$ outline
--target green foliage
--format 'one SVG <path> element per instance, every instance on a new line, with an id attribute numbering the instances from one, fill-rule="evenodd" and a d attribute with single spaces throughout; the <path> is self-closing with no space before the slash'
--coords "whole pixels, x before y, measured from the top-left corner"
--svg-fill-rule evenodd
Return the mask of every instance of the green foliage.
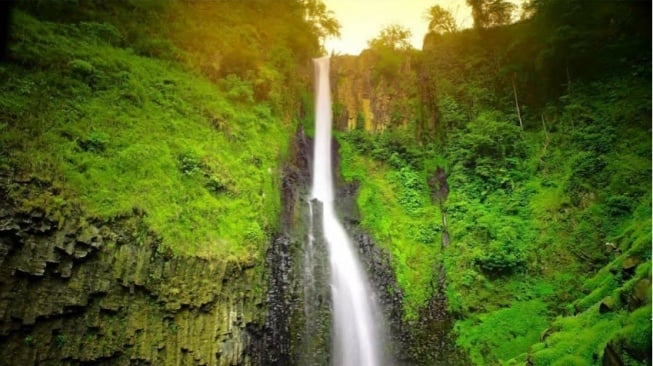
<path id="1" fill-rule="evenodd" d="M 642 141 L 641 115 L 626 126 L 621 124 L 621 117 L 638 104 L 623 98 L 614 99 L 628 84 L 640 103 L 646 103 L 650 95 L 640 94 L 641 80 L 616 78 L 589 85 L 576 85 L 576 93 L 547 111 L 556 118 L 546 136 L 528 131 L 521 132 L 513 124 L 501 122 L 505 115 L 480 113 L 476 119 L 449 135 L 445 152 L 450 163 L 449 178 L 451 193 L 446 205 L 452 244 L 443 254 L 447 271 L 447 292 L 450 308 L 463 317 L 456 325 L 459 344 L 467 349 L 476 364 L 523 364 L 527 359 L 538 365 L 563 364 L 596 364 L 601 361 L 607 343 L 612 340 L 623 350 L 620 357 L 634 364 L 642 364 L 646 352 L 628 350 L 642 348 L 638 339 L 650 339 L 650 328 L 632 329 L 625 325 L 634 307 L 642 306 L 641 297 L 650 305 L 650 296 L 635 289 L 650 278 L 650 141 Z M 508 349 L 519 340 L 489 336 L 498 331 L 483 328 L 484 322 L 514 311 L 513 317 L 526 310 L 520 308 L 516 300 L 539 303 L 546 310 L 533 315 L 527 320 L 539 323 L 541 327 L 513 353 L 500 354 L 495 350 Z M 634 256 L 639 264 L 634 275 L 621 270 L 623 261 Z M 607 304 L 601 314 L 598 309 L 604 300 Z M 633 340 L 633 346 L 627 346 L 626 338 Z M 618 340 L 622 331 L 628 334 Z"/>
<path id="2" fill-rule="evenodd" d="M 512 241 L 506 241 L 494 240 L 489 243 L 484 251 L 476 255 L 474 259 L 475 263 L 479 265 L 481 269 L 491 273 L 502 273 L 511 272 L 518 268 L 522 267 L 526 262 L 523 250 L 515 245 Z"/>
<path id="3" fill-rule="evenodd" d="M 619 334 L 618 337 L 627 349 L 640 354 L 650 354 L 652 329 L 651 324 L 651 306 L 644 306 L 630 314 L 627 319 L 624 327 Z"/>
<path id="4" fill-rule="evenodd" d="M 474 188 L 477 193 L 486 194 L 490 191 L 498 189 L 512 189 L 516 183 L 522 179 L 520 171 L 520 161 L 525 157 L 526 149 L 524 141 L 517 126 L 500 121 L 503 116 L 496 113 L 488 114 L 484 113 L 468 124 L 465 129 L 458 132 L 452 137 L 452 142 L 448 147 L 447 154 L 453 167 L 453 171 L 459 172 L 464 175 L 465 180 L 471 179 L 475 181 Z"/>
<path id="5" fill-rule="evenodd" d="M 222 87 L 225 92 L 227 97 L 233 101 L 237 102 L 246 103 L 252 103 L 254 99 L 254 92 L 251 85 L 234 74 L 231 74 L 219 81 L 219 85 Z"/>
<path id="6" fill-rule="evenodd" d="M 468 120 L 464 110 L 460 105 L 458 101 L 449 95 L 444 95 L 438 98 L 438 109 L 440 113 L 440 118 L 446 122 L 447 126 L 451 129 L 458 128 L 464 126 Z"/>
<path id="7" fill-rule="evenodd" d="M 33 336 L 29 335 L 28 335 L 24 337 L 23 342 L 26 346 L 32 346 L 34 344 L 34 340 Z"/>
<path id="8" fill-rule="evenodd" d="M 123 45 L 110 26 L 99 23 L 52 23 L 37 20 L 21 12 L 16 12 L 14 19 L 15 42 L 11 48 L 11 56 L 16 62 L 3 65 L 0 69 L 3 81 L 0 85 L 0 113 L 7 117 L 0 140 L 3 166 L 50 182 L 61 191 L 58 199 L 80 206 L 88 216 L 105 219 L 131 214 L 135 209 L 144 213 L 145 224 L 163 240 L 163 247 L 181 255 L 223 256 L 227 253 L 240 257 L 256 256 L 267 242 L 269 233 L 275 229 L 277 212 L 280 206 L 278 187 L 278 158 L 288 142 L 286 125 L 266 104 L 253 102 L 251 85 L 241 79 L 231 78 L 219 86 L 166 62 L 135 55 L 132 50 L 118 47 Z M 27 202 L 19 191 L 11 191 L 12 195 L 27 206 L 41 206 L 48 213 L 57 202 L 41 198 Z"/>
<path id="9" fill-rule="evenodd" d="M 101 131 L 97 130 L 91 130 L 86 136 L 85 138 L 78 140 L 78 144 L 82 150 L 89 152 L 101 153 L 105 150 L 107 145 L 109 142 L 109 136 L 105 133 Z"/>
<path id="10" fill-rule="evenodd" d="M 68 341 L 68 339 L 66 335 L 62 334 L 59 334 L 55 336 L 54 341 L 56 347 L 59 348 L 63 348 L 66 344 Z"/>
<path id="11" fill-rule="evenodd" d="M 397 279 L 404 295 L 404 318 L 413 321 L 417 320 L 419 309 L 426 305 L 432 294 L 432 282 L 436 272 L 436 257 L 440 251 L 441 229 L 441 214 L 438 207 L 430 203 L 429 193 L 426 184 L 426 175 L 422 171 L 423 161 L 416 148 L 408 143 L 412 138 L 399 134 L 370 135 L 360 131 L 353 131 L 339 137 L 342 175 L 345 180 L 359 182 L 360 186 L 357 202 L 362 218 L 361 224 L 371 233 L 379 245 L 390 252 Z"/>
<path id="12" fill-rule="evenodd" d="M 73 72 L 81 74 L 83 76 L 93 75 L 94 70 L 93 66 L 89 63 L 83 60 L 73 60 L 68 63 L 68 65 L 71 69 Z"/>
<path id="13" fill-rule="evenodd" d="M 398 77 L 403 64 L 405 63 L 405 55 L 412 49 L 409 40 L 411 36 L 411 31 L 403 26 L 394 24 L 384 27 L 376 38 L 368 41 L 369 51 L 374 57 L 374 73 L 373 77 L 377 80 L 382 77 L 388 79 L 392 79 Z"/>
<path id="14" fill-rule="evenodd" d="M 429 31 L 437 33 L 452 32 L 456 32 L 458 27 L 455 20 L 453 16 L 449 11 L 438 5 L 434 5 L 429 8 L 427 12 L 427 20 L 429 20 L 429 24 L 428 27 Z"/>
<path id="15" fill-rule="evenodd" d="M 195 172 L 200 170 L 200 164 L 199 158 L 190 154 L 181 154 L 179 157 L 179 163 L 182 174 L 186 175 L 190 175 Z"/>
<path id="16" fill-rule="evenodd" d="M 388 25 L 382 29 L 377 37 L 367 42 L 371 50 L 375 50 L 386 49 L 395 51 L 398 50 L 406 50 L 410 48 L 409 38 L 411 37 L 411 31 L 403 26 L 395 24 L 396 25 Z"/>
<path id="17" fill-rule="evenodd" d="M 419 215 L 421 213 L 421 209 L 425 207 L 428 201 L 424 198 L 428 197 L 425 181 L 423 176 L 418 175 L 415 171 L 408 167 L 403 167 L 397 172 L 389 173 L 390 182 L 393 186 L 397 195 L 399 205 L 402 207 L 409 216 Z"/>
<path id="18" fill-rule="evenodd" d="M 467 0 L 467 4 L 472 8 L 472 15 L 474 22 L 474 27 L 479 28 L 486 28 L 508 24 L 512 19 L 512 13 L 517 5 L 504 0 Z"/>
<path id="19" fill-rule="evenodd" d="M 457 341 L 459 345 L 470 351 L 472 361 L 476 364 L 493 364 L 507 361 L 527 351 L 530 345 L 539 340 L 540 334 L 547 328 L 546 306 L 538 300 L 511 303 L 510 307 L 491 312 L 479 314 L 457 323 L 456 331 L 461 332 Z"/>

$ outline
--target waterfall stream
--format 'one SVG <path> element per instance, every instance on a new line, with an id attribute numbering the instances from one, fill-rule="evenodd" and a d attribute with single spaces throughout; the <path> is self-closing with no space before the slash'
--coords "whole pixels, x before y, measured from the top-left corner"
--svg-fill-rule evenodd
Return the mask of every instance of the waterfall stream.
<path id="1" fill-rule="evenodd" d="M 316 76 L 316 118 L 313 168 L 312 197 L 322 202 L 322 227 L 328 250 L 331 275 L 330 281 L 332 300 L 333 328 L 332 335 L 333 339 L 331 364 L 341 366 L 376 366 L 382 364 L 382 356 L 381 345 L 383 337 L 380 328 L 379 313 L 376 307 L 371 289 L 351 241 L 335 214 L 331 151 L 331 140 L 332 118 L 329 76 L 329 57 L 323 57 L 314 60 Z"/>

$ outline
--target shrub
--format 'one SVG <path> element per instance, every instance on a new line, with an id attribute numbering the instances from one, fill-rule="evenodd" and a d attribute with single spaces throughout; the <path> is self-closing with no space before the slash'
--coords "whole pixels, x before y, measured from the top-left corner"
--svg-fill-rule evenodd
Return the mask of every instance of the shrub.
<path id="1" fill-rule="evenodd" d="M 410 216 L 418 213 L 418 210 L 426 205 L 426 185 L 423 178 L 409 167 L 402 167 L 399 171 L 391 175 L 394 185 L 397 190 L 398 202 L 401 206 Z"/>
<path id="2" fill-rule="evenodd" d="M 107 144 L 109 140 L 109 136 L 105 133 L 101 131 L 95 130 L 91 130 L 85 138 L 78 141 L 80 148 L 85 151 L 99 153 L 105 151 Z"/>
<path id="3" fill-rule="evenodd" d="M 83 60 L 76 59 L 68 62 L 68 67 L 72 70 L 74 75 L 79 75 L 85 77 L 92 75 L 94 73 L 95 69 L 92 64 L 88 62 Z"/>
<path id="4" fill-rule="evenodd" d="M 496 274 L 504 274 L 513 272 L 516 269 L 525 265 L 526 261 L 525 255 L 523 249 L 518 246 L 514 241 L 500 241 L 494 240 L 481 252 L 475 256 L 474 261 L 482 270 Z"/>
<path id="5" fill-rule="evenodd" d="M 208 190 L 214 193 L 219 193 L 225 191 L 228 187 L 223 183 L 222 179 L 214 175 L 210 175 L 207 177 L 207 181 L 206 186 Z"/>
<path id="6" fill-rule="evenodd" d="M 110 44 L 115 45 L 119 44 L 123 39 L 121 34 L 116 27 L 112 25 L 107 23 L 89 22 L 80 22 L 79 27 L 84 34 L 93 36 L 97 38 L 105 41 Z"/>
<path id="7" fill-rule="evenodd" d="M 63 348 L 63 346 L 65 346 L 68 340 L 66 336 L 62 334 L 59 334 L 55 336 L 54 341 L 57 348 Z"/>
<path id="8" fill-rule="evenodd" d="M 181 154 L 178 158 L 180 170 L 184 175 L 190 175 L 196 172 L 201 170 L 200 166 L 201 162 L 199 158 L 191 154 L 185 153 L 187 154 Z"/>

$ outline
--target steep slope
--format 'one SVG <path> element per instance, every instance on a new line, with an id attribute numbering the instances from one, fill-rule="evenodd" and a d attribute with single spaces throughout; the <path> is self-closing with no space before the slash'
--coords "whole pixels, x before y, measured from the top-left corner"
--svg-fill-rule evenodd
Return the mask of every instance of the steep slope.
<path id="1" fill-rule="evenodd" d="M 366 119 L 366 105 L 382 105 L 392 90 L 394 100 L 406 100 L 404 118 L 393 118 L 390 108 L 382 112 L 383 128 L 361 123 L 340 135 L 344 177 L 360 184 L 358 200 L 363 226 L 389 253 L 405 298 L 404 313 L 417 340 L 410 355 L 419 364 L 465 364 L 464 358 L 436 351 L 445 346 L 448 333 L 476 364 L 582 364 L 637 365 L 650 364 L 651 244 L 651 129 L 650 38 L 650 6 L 639 2 L 611 3 L 595 8 L 584 2 L 533 2 L 537 13 L 532 19 L 508 26 L 426 35 L 423 53 L 395 54 L 417 72 L 357 82 L 376 65 L 355 69 L 369 60 L 342 59 L 343 68 L 354 72 L 337 76 L 346 93 L 337 93 L 340 103 Z M 438 317 L 431 309 L 445 293 L 449 316 L 457 318 L 456 325 L 434 339 L 427 320 Z M 446 181 L 437 175 L 444 170 Z"/>
<path id="2" fill-rule="evenodd" d="M 76 9 L 58 15 L 63 22 L 39 20 L 22 11 L 14 11 L 8 63 L 0 64 L 0 217 L 0 358 L 16 364 L 172 364 L 239 365 L 264 363 L 267 277 L 264 254 L 278 225 L 281 158 L 286 150 L 294 105 L 290 107 L 271 106 L 263 96 L 258 101 L 253 83 L 233 75 L 214 84 L 182 62 L 174 62 L 150 45 L 133 48 L 128 27 L 138 23 L 139 10 L 112 9 L 119 20 L 131 20 L 120 27 L 101 19 L 111 12 L 88 5 L 93 16 L 76 17 Z M 172 43 L 162 48 L 175 51 Z"/>

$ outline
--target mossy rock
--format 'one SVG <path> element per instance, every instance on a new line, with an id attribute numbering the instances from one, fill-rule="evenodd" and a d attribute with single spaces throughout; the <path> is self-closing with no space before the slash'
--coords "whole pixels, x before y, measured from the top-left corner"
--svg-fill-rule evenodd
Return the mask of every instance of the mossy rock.
<path id="1" fill-rule="evenodd" d="M 552 366 L 583 366 L 587 365 L 587 364 L 586 360 L 581 357 L 574 355 L 568 355 L 553 363 Z"/>
<path id="2" fill-rule="evenodd" d="M 633 287 L 632 294 L 631 296 L 634 300 L 643 305 L 651 302 L 651 280 L 646 278 L 645 278 L 638 281 Z"/>
<path id="3" fill-rule="evenodd" d="M 651 303 L 651 280 L 647 278 L 642 278 L 636 282 L 630 289 L 626 288 L 621 292 L 620 297 L 622 303 L 627 304 L 627 308 L 631 311 L 640 307 L 643 305 Z"/>
<path id="4" fill-rule="evenodd" d="M 625 279 L 629 279 L 632 278 L 636 271 L 637 266 L 641 263 L 642 263 L 641 259 L 637 257 L 630 256 L 630 257 L 625 258 L 622 263 L 622 274 Z"/>
<path id="5" fill-rule="evenodd" d="M 619 354 L 619 350 L 618 346 L 615 346 L 614 342 L 609 342 L 606 346 L 604 350 L 603 358 L 602 363 L 603 366 L 622 366 L 623 362 Z"/>

